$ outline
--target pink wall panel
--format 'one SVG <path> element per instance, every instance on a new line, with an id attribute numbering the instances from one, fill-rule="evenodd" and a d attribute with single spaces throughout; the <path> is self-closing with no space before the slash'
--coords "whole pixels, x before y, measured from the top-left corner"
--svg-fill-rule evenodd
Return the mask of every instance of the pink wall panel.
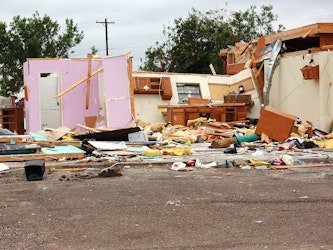
<path id="1" fill-rule="evenodd" d="M 40 109 L 39 96 L 44 93 L 39 93 L 39 77 L 40 73 L 46 73 L 59 72 L 60 83 L 62 91 L 70 87 L 77 82 L 87 76 L 88 70 L 88 59 L 29 59 L 24 65 L 24 81 L 28 91 L 28 99 L 26 102 L 26 126 L 27 132 L 36 132 L 42 129 L 40 119 Z M 105 102 L 105 109 L 107 120 L 106 126 L 111 127 L 127 127 L 128 123 L 132 120 L 130 102 L 128 73 L 126 56 L 117 56 L 100 59 L 93 59 L 92 64 L 92 72 L 103 67 L 104 88 Z M 89 106 L 86 110 L 86 101 L 87 81 L 84 82 L 65 94 L 61 98 L 61 105 L 62 125 L 71 128 L 75 128 L 77 124 L 81 124 L 85 125 L 85 117 L 90 116 L 98 116 L 100 109 L 98 74 L 91 78 Z"/>
<path id="2" fill-rule="evenodd" d="M 103 59 L 104 72 L 104 86 L 106 98 L 105 102 L 106 104 L 107 126 L 110 127 L 126 127 L 132 119 L 131 110 L 129 88 L 129 84 L 127 64 L 127 60 L 126 56 L 119 56 L 115 57 L 109 57 Z"/>
<path id="3" fill-rule="evenodd" d="M 65 90 L 72 85 L 86 76 L 88 71 L 88 60 L 84 59 L 80 60 L 76 59 L 32 59 L 24 63 L 24 82 L 28 89 L 28 100 L 26 103 L 26 123 L 27 131 L 31 132 L 35 132 L 41 129 L 39 108 L 40 110 L 39 97 L 40 93 L 39 92 L 39 77 L 40 73 L 60 72 L 60 86 L 61 90 Z M 86 105 L 85 106 L 86 81 L 61 97 L 61 104 L 63 125 L 73 129 L 78 123 L 85 124 L 85 116 L 92 116 L 97 114 L 99 107 L 97 76 L 93 76 L 91 80 L 90 103 L 88 111 L 85 109 Z M 101 67 L 102 61 L 100 60 L 93 60 L 92 65 L 92 72 L 98 68 Z"/>

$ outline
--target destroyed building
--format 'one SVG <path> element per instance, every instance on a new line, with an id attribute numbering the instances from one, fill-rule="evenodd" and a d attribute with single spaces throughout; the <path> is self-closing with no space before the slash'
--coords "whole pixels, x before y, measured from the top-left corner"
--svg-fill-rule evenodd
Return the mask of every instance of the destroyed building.
<path id="1" fill-rule="evenodd" d="M 319 23 L 262 37 L 246 43 L 236 43 L 233 48 L 222 49 L 219 55 L 227 74 L 223 75 L 216 74 L 212 65 L 212 74 L 199 74 L 132 71 L 132 59 L 128 54 L 103 58 L 95 58 L 90 55 L 86 58 L 76 59 L 66 59 L 30 58 L 24 65 L 24 76 L 25 108 L 19 107 L 4 107 L 2 111 L 3 117 L 3 127 L 21 134 L 51 131 L 62 134 L 80 132 L 96 133 L 134 127 L 145 124 L 166 124 L 195 127 L 191 122 L 201 118 L 219 123 L 242 122 L 246 119 L 258 119 L 266 108 L 269 119 L 260 119 L 267 123 L 263 130 L 259 123 L 258 135 L 263 133 L 271 139 L 282 142 L 289 135 L 296 119 L 307 121 L 315 128 L 330 133 L 332 124 L 332 101 L 330 97 L 333 62 L 331 57 L 333 42 L 333 23 Z M 277 114 L 277 119 L 273 133 L 267 130 L 267 126 Z M 214 135 L 229 137 L 233 135 L 214 128 Z M 280 122 L 287 126 L 281 130 Z M 23 117 L 25 112 L 25 127 Z M 150 133 L 160 131 L 145 131 Z M 61 137 L 54 136 L 55 140 Z"/>

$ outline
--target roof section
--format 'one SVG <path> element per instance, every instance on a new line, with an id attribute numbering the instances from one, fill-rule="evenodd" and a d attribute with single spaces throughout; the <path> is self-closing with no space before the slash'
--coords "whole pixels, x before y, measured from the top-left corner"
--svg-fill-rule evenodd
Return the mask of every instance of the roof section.
<path id="1" fill-rule="evenodd" d="M 267 45 L 272 43 L 279 38 L 282 41 L 284 41 L 288 48 L 288 52 L 295 51 L 303 50 L 313 48 L 320 48 L 320 50 L 325 50 L 333 48 L 333 23 L 318 23 L 309 25 L 277 33 L 270 35 L 265 36 L 265 44 Z"/>

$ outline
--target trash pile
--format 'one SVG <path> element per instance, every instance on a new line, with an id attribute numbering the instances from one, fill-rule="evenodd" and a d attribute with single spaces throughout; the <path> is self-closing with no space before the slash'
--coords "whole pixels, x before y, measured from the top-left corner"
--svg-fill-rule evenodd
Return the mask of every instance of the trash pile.
<path id="1" fill-rule="evenodd" d="M 333 134 L 324 132 L 314 128 L 310 122 L 301 122 L 297 117 L 282 113 L 268 106 L 261 114 L 260 119 L 252 119 L 248 118 L 242 121 L 220 122 L 202 117 L 188 121 L 188 126 L 176 125 L 168 123 L 159 123 L 153 124 L 137 120 L 134 126 L 126 128 L 109 130 L 105 128 L 86 128 L 87 132 L 77 131 L 64 127 L 54 129 L 48 128 L 36 133 L 28 133 L 24 136 L 6 135 L 6 140 L 2 137 L 3 144 L 0 148 L 0 162 L 34 160 L 58 161 L 79 160 L 78 162 L 105 161 L 111 163 L 121 163 L 125 164 L 143 162 L 147 161 L 161 163 L 169 162 L 171 169 L 179 171 L 195 167 L 205 168 L 238 166 L 244 169 L 277 168 L 306 164 L 295 157 L 295 153 L 311 153 L 333 149 Z M 324 164 L 330 164 L 328 160 Z"/>

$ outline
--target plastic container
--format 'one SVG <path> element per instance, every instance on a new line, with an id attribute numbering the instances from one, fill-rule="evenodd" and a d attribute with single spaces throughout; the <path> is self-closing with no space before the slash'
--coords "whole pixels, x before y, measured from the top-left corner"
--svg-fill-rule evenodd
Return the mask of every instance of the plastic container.
<path id="1" fill-rule="evenodd" d="M 43 160 L 30 160 L 32 161 L 27 161 L 24 168 L 25 170 L 26 177 L 27 181 L 31 181 L 42 180 L 45 170 L 45 161 Z"/>

